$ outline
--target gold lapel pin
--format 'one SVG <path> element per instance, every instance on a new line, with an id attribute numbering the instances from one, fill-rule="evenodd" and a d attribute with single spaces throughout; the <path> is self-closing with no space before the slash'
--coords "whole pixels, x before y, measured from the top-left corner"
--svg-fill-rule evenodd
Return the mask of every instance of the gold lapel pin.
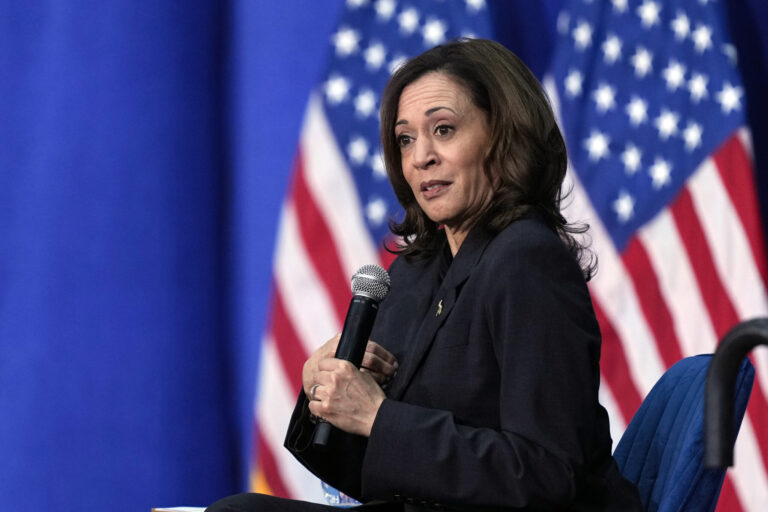
<path id="1" fill-rule="evenodd" d="M 442 312 L 443 306 L 443 300 L 441 299 L 438 304 L 437 310 L 436 313 L 436 317 L 440 316 Z"/>

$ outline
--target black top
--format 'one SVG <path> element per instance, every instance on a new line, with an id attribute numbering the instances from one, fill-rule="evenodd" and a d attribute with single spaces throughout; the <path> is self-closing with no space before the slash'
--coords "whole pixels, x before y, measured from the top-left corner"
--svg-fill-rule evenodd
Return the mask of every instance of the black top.
<path id="1" fill-rule="evenodd" d="M 369 439 L 339 432 L 330 453 L 318 453 L 310 447 L 312 427 L 304 394 L 300 394 L 286 440 L 286 447 L 309 469 L 330 484 L 359 499 L 404 502 L 415 507 L 462 509 L 506 508 L 608 511 L 642 510 L 636 489 L 620 475 L 612 456 L 607 414 L 598 402 L 600 334 L 582 272 L 558 236 L 539 219 L 533 216 L 514 222 L 496 236 L 474 228 L 452 262 L 448 249 L 419 263 L 400 257 L 391 265 L 392 291 L 382 304 L 371 338 L 392 352 L 401 364 L 397 374 L 386 389 L 387 398 L 381 405 Z"/>

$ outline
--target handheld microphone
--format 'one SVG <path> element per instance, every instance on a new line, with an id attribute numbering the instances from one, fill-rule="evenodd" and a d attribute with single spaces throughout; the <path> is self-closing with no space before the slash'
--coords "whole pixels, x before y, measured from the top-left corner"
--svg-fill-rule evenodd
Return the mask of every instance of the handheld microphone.
<path id="1" fill-rule="evenodd" d="M 338 346 L 335 354 L 336 358 L 349 361 L 359 368 L 362 362 L 367 344 L 380 303 L 387 295 L 390 289 L 390 278 L 386 270 L 377 265 L 369 264 L 359 268 L 353 276 L 351 285 L 353 296 L 346 317 Z M 319 420 L 315 427 L 313 435 L 313 447 L 323 449 L 327 448 L 333 426 L 324 420 Z"/>

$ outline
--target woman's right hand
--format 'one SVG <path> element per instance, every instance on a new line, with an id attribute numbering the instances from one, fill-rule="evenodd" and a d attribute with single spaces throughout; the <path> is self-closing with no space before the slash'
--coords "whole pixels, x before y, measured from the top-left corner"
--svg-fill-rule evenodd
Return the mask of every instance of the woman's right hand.
<path id="1" fill-rule="evenodd" d="M 367 372 L 382 387 L 396 374 L 398 363 L 394 355 L 375 342 L 369 340 L 365 352 L 360 371 Z M 302 383 L 305 394 L 309 396 L 311 388 L 316 383 L 316 375 L 319 371 L 319 362 L 325 359 L 334 358 L 341 334 L 337 334 L 316 350 L 304 364 L 302 375 Z"/>

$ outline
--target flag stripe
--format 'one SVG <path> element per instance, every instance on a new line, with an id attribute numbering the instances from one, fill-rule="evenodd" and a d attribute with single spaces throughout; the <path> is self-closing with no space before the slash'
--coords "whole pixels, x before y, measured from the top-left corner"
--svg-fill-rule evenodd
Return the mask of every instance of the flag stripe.
<path id="1" fill-rule="evenodd" d="M 264 438 L 259 429 L 257 437 L 258 443 L 259 465 L 263 473 L 272 495 L 282 497 L 290 497 L 291 493 L 280 478 L 277 463 L 272 453 L 270 445 Z"/>
<path id="2" fill-rule="evenodd" d="M 714 158 L 718 172 L 736 210 L 744 230 L 747 235 L 760 274 L 764 285 L 768 285 L 768 257 L 766 257 L 766 248 L 763 228 L 760 222 L 760 210 L 757 199 L 755 181 L 751 161 L 747 150 L 738 135 L 734 135 L 715 153 Z"/>
<path id="3" fill-rule="evenodd" d="M 313 248 L 308 254 L 315 269 L 315 273 L 324 284 L 335 310 L 338 323 L 343 323 L 351 295 L 349 280 L 341 267 L 339 257 L 333 244 L 328 242 L 333 240 L 332 231 L 326 223 L 321 212 L 317 206 L 306 185 L 302 160 L 303 155 L 300 151 L 294 174 L 295 178 L 293 192 L 294 203 L 302 206 L 297 211 L 298 223 L 303 245 Z"/>
<path id="4" fill-rule="evenodd" d="M 652 267 L 648 254 L 638 238 L 633 237 L 623 253 L 622 258 L 637 292 L 639 302 L 647 321 L 655 337 L 659 352 L 668 368 L 682 358 L 672 318 L 660 289 L 656 274 Z"/>
<path id="5" fill-rule="evenodd" d="M 301 374 L 304 362 L 308 359 L 308 355 L 302 345 L 285 312 L 282 295 L 278 289 L 273 294 L 272 334 L 277 352 L 288 382 L 291 384 L 291 391 L 297 393 L 301 387 Z"/>

